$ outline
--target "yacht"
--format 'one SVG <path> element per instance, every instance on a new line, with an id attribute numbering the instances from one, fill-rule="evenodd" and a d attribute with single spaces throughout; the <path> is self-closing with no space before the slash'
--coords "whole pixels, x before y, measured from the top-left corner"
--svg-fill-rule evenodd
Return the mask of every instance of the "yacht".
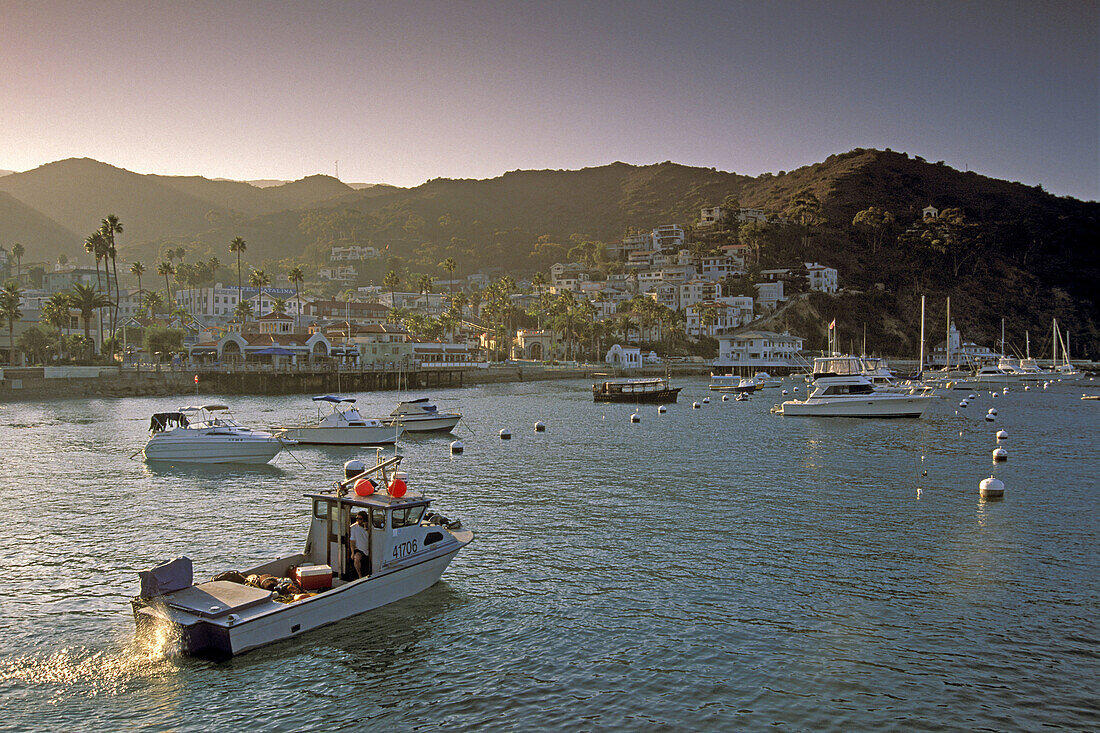
<path id="1" fill-rule="evenodd" d="M 791 400 L 774 407 L 772 411 L 782 415 L 845 417 L 921 417 L 935 398 L 933 394 L 915 389 L 910 393 L 883 392 L 876 389 L 869 379 L 863 375 L 861 362 L 857 356 L 818 357 L 814 361 L 814 379 L 812 392 L 803 400 Z"/>
<path id="2" fill-rule="evenodd" d="M 185 556 L 139 573 L 141 591 L 131 602 L 138 638 L 167 641 L 177 653 L 225 658 L 361 614 L 421 592 L 437 582 L 458 551 L 473 540 L 472 532 L 461 529 L 461 524 L 429 511 L 430 499 L 409 490 L 397 469 L 401 455 L 383 461 L 380 454 L 372 468 L 364 470 L 362 462 L 352 461 L 345 465 L 345 479 L 328 491 L 304 494 L 310 505 L 310 520 L 303 551 L 285 555 L 243 570 L 221 572 L 208 582 L 194 583 L 192 562 Z M 363 577 L 358 577 L 350 553 L 350 534 L 357 515 L 366 512 L 367 554 Z"/>
<path id="3" fill-rule="evenodd" d="M 413 434 L 432 433 L 447 433 L 452 431 L 457 425 L 461 418 L 461 414 L 456 412 L 439 412 L 437 407 L 426 397 L 413 400 L 400 402 L 388 418 L 383 421 L 385 425 L 391 428 L 398 426 L 402 427 L 405 433 Z"/>
<path id="4" fill-rule="evenodd" d="M 261 464 L 269 462 L 287 444 L 295 444 L 294 440 L 277 437 L 271 433 L 240 426 L 233 420 L 226 405 L 210 404 L 184 407 L 175 412 L 154 414 L 150 421 L 150 438 L 143 450 L 146 460 L 211 464 L 222 463 L 238 463 Z"/>
<path id="5" fill-rule="evenodd" d="M 310 425 L 283 428 L 278 435 L 288 437 L 304 444 L 343 445 L 390 445 L 395 444 L 403 429 L 400 425 L 392 426 L 384 424 L 380 418 L 364 418 L 354 406 L 356 399 L 331 395 L 312 397 L 318 408 L 317 420 Z M 327 414 L 323 414 L 322 406 L 326 405 L 330 408 Z"/>
<path id="6" fill-rule="evenodd" d="M 771 388 L 778 388 L 782 386 L 782 379 L 774 378 L 766 372 L 759 372 L 754 375 L 753 381 L 760 385 L 756 389 Z"/>

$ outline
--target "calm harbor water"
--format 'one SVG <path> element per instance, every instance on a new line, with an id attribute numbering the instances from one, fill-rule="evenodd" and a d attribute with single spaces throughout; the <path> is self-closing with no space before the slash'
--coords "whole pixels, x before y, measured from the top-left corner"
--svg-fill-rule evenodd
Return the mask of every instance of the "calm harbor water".
<path id="1" fill-rule="evenodd" d="M 137 590 L 136 570 L 186 553 L 200 579 L 300 548 L 310 510 L 301 493 L 329 486 L 356 450 L 299 447 L 261 468 L 153 467 L 130 455 L 145 442 L 149 415 L 196 400 L 161 397 L 0 405 L 0 570 L 0 701 L 2 729 L 143 730 L 330 730 L 347 725 L 390 730 L 511 730 L 980 729 L 1097 728 L 1100 669 L 1099 407 L 1079 399 L 1088 382 L 981 397 L 959 411 L 959 392 L 938 402 L 924 421 L 780 418 L 767 412 L 780 393 L 690 408 L 707 394 L 705 379 L 693 379 L 665 416 L 643 405 L 639 425 L 628 422 L 633 406 L 592 404 L 586 381 L 538 382 L 443 390 L 431 395 L 441 407 L 463 410 L 465 453 L 451 458 L 446 437 L 402 441 L 410 486 L 435 496 L 437 509 L 475 530 L 475 542 L 458 555 L 441 583 L 416 597 L 223 663 L 173 658 L 133 644 L 128 600 Z M 232 398 L 240 422 L 267 426 L 313 414 L 308 397 Z M 996 470 L 1008 487 L 1004 501 L 985 503 L 977 495 L 999 429 L 1007 430 L 1010 460 Z M 389 413 L 396 393 L 357 394 L 365 414 Z M 981 419 L 990 405 L 999 409 L 997 423 Z M 501 427 L 513 430 L 511 442 L 496 438 Z"/>

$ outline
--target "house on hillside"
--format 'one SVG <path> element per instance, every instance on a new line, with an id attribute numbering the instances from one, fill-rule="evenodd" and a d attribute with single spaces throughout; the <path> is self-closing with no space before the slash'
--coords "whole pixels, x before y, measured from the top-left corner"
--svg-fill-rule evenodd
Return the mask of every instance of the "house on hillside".
<path id="1" fill-rule="evenodd" d="M 928 220 L 929 219 L 934 219 L 938 218 L 940 211 L 935 206 L 929 205 L 922 210 L 922 219 Z"/>

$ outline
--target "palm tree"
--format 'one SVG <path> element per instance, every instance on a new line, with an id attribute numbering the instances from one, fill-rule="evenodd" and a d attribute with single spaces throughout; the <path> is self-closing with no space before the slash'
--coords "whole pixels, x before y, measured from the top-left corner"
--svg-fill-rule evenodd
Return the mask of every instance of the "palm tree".
<path id="1" fill-rule="evenodd" d="M 12 248 L 12 255 L 17 259 L 17 278 L 21 277 L 21 259 L 25 252 L 24 246 L 20 243 L 16 242 Z"/>
<path id="2" fill-rule="evenodd" d="M 270 283 L 270 277 L 262 270 L 253 270 L 250 274 L 248 281 L 250 286 L 258 289 L 257 312 L 258 317 L 263 315 L 262 310 L 262 288 Z"/>
<path id="3" fill-rule="evenodd" d="M 215 256 L 211 256 L 204 265 L 209 272 L 209 277 L 208 282 L 212 287 L 216 282 L 216 271 L 221 265 L 220 260 Z"/>
<path id="4" fill-rule="evenodd" d="M 58 292 L 51 295 L 43 304 L 40 314 L 40 320 L 56 328 L 58 332 L 58 351 L 59 359 L 64 359 L 63 347 L 65 336 L 63 329 L 67 329 L 70 323 L 70 312 L 71 302 L 69 294 Z"/>
<path id="5" fill-rule="evenodd" d="M 295 297 L 297 302 L 296 321 L 296 329 L 300 329 L 300 325 L 301 305 L 299 288 L 304 279 L 304 274 L 302 266 L 294 266 L 288 273 L 288 279 L 295 285 Z"/>
<path id="6" fill-rule="evenodd" d="M 145 294 L 141 302 L 145 308 L 147 308 L 151 317 L 155 317 L 157 313 L 164 304 L 164 301 L 157 291 L 152 290 Z"/>
<path id="7" fill-rule="evenodd" d="M 78 282 L 72 286 L 69 296 L 69 301 L 72 307 L 78 309 L 83 323 L 85 340 L 90 340 L 90 320 L 95 310 L 108 306 L 109 301 L 98 289 Z"/>
<path id="8" fill-rule="evenodd" d="M 450 289 L 450 294 L 453 298 L 453 274 L 457 267 L 457 261 L 452 257 L 447 257 L 443 262 L 439 263 L 440 267 L 449 273 Z"/>
<path id="9" fill-rule="evenodd" d="M 8 281 L 0 292 L 0 320 L 6 320 L 8 324 L 9 336 L 8 364 L 14 364 L 14 358 L 15 346 L 13 332 L 14 323 L 22 317 L 20 302 L 22 292 L 18 285 L 15 281 Z"/>
<path id="10" fill-rule="evenodd" d="M 123 227 L 117 215 L 112 213 L 105 217 L 101 222 L 100 230 L 103 234 L 107 245 L 106 252 L 111 261 L 112 270 L 115 284 L 115 302 L 112 311 L 111 326 L 112 334 L 117 326 L 117 322 L 120 293 L 117 272 L 117 252 L 115 242 L 115 235 L 123 233 Z M 108 277 L 108 297 L 110 297 L 110 281 Z"/>
<path id="11" fill-rule="evenodd" d="M 240 262 L 241 253 L 248 248 L 244 239 L 238 236 L 231 240 L 229 247 L 230 253 L 236 253 L 237 257 L 238 283 L 238 304 L 243 302 L 241 279 L 241 260 Z"/>
<path id="12" fill-rule="evenodd" d="M 286 315 L 286 299 L 279 297 L 273 297 L 271 313 L 278 315 Z"/>
<path id="13" fill-rule="evenodd" d="M 145 267 L 141 261 L 135 261 L 131 266 L 129 271 L 138 278 L 139 286 L 138 302 L 141 303 L 143 299 L 143 294 L 141 282 L 142 275 L 146 272 Z"/>
<path id="14" fill-rule="evenodd" d="M 95 260 L 97 279 L 97 289 L 102 289 L 102 281 L 100 277 L 99 270 L 100 261 L 106 259 L 107 255 L 108 243 L 101 229 L 86 237 L 84 244 L 85 251 L 93 255 Z M 100 334 L 101 346 L 103 341 L 102 324 L 102 318 L 100 314 Z M 110 284 L 108 279 L 107 305 L 109 305 L 110 293 Z M 103 267 L 106 274 L 106 262 Z"/>
<path id="15" fill-rule="evenodd" d="M 401 277 L 396 270 L 390 270 L 383 279 L 383 283 L 391 292 L 391 309 L 396 308 L 395 301 L 395 291 L 401 281 Z"/>
<path id="16" fill-rule="evenodd" d="M 170 305 L 173 301 L 168 276 L 175 273 L 175 269 L 170 261 L 165 261 L 158 264 L 157 269 L 157 275 L 164 275 L 166 288 L 166 302 L 171 310 Z"/>
<path id="17" fill-rule="evenodd" d="M 56 260 L 58 266 L 62 267 L 68 263 L 68 257 L 64 254 L 59 254 Z"/>
<path id="18" fill-rule="evenodd" d="M 543 272 L 539 271 L 534 274 L 531 281 L 533 290 L 537 293 L 540 293 L 541 291 L 548 283 L 547 277 Z"/>
<path id="19" fill-rule="evenodd" d="M 240 318 L 242 325 L 242 331 L 243 329 L 243 325 L 246 319 L 252 315 L 253 310 L 250 302 L 246 301 L 239 302 L 234 310 L 235 314 Z"/>

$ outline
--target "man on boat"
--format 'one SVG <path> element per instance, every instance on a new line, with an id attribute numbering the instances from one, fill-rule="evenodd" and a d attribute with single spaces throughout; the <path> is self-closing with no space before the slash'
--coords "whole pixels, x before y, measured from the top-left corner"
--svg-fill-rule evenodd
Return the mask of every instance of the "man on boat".
<path id="1" fill-rule="evenodd" d="M 368 522 L 368 511 L 360 511 L 356 517 L 356 521 L 351 525 L 350 536 L 353 563 L 358 577 L 362 578 L 369 574 L 369 561 L 368 557 L 369 545 Z"/>

